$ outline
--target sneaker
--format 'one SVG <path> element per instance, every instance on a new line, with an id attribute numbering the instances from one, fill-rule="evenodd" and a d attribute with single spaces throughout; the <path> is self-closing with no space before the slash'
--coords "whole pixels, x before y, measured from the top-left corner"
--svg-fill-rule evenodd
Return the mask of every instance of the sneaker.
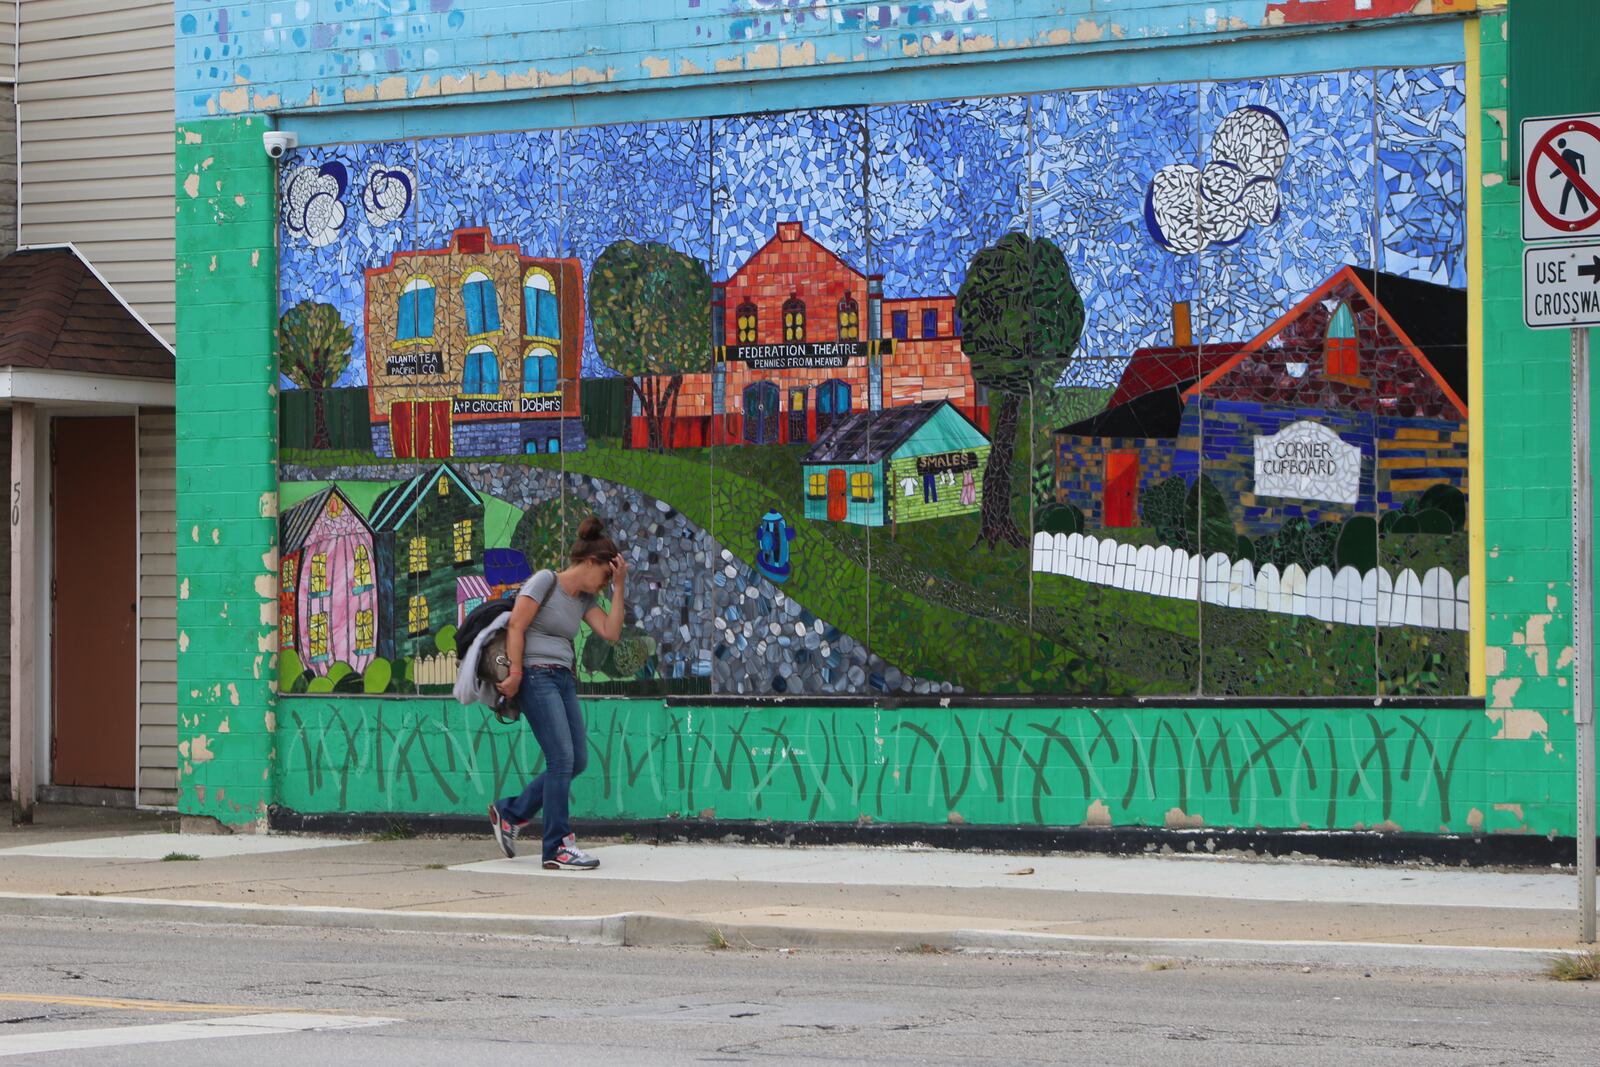
<path id="1" fill-rule="evenodd" d="M 496 841 L 506 858 L 515 858 L 516 854 L 515 842 L 519 829 L 518 825 L 503 817 L 500 813 L 497 805 L 491 804 L 488 809 L 489 816 Z"/>
<path id="2" fill-rule="evenodd" d="M 574 835 L 568 834 L 553 856 L 543 861 L 543 868 L 553 870 L 560 869 L 591 870 L 599 867 L 599 860 L 577 847 Z"/>

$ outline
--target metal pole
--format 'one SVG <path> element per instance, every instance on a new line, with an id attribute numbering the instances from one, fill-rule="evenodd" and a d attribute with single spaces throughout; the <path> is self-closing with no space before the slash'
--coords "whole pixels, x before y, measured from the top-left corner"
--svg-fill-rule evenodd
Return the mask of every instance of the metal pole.
<path id="1" fill-rule="evenodd" d="M 1590 455 L 1590 388 L 1588 329 L 1578 328 L 1571 330 L 1573 396 L 1572 405 L 1573 540 L 1574 555 L 1573 622 L 1575 652 L 1573 690 L 1576 743 L 1577 864 L 1580 941 L 1590 944 L 1596 940 L 1596 828 L 1594 700 L 1593 507 Z"/>

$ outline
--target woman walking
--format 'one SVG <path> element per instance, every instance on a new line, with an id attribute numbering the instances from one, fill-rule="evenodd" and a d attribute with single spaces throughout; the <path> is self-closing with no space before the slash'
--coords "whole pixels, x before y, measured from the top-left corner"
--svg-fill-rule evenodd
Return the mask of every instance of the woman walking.
<path id="1" fill-rule="evenodd" d="M 592 515 L 580 524 L 568 567 L 558 572 L 546 569 L 534 574 L 520 589 L 507 625 L 506 654 L 513 667 L 498 689 L 521 708 L 544 755 L 547 768 L 518 795 L 491 804 L 489 814 L 496 839 L 507 858 L 514 857 L 518 830 L 543 811 L 543 866 L 547 869 L 591 870 L 600 862 L 580 849 L 569 826 L 570 789 L 573 778 L 586 768 L 588 757 L 585 726 L 576 696 L 573 640 L 581 622 L 586 622 L 597 637 L 614 642 L 619 637 L 624 618 L 624 586 L 627 566 L 616 544 L 605 535 L 602 521 Z M 612 589 L 608 612 L 598 608 L 596 596 L 610 582 Z"/>

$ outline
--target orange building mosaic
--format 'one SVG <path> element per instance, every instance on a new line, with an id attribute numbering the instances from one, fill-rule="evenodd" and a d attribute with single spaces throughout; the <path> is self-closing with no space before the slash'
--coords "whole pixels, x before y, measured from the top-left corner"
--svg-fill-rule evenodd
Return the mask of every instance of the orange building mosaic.
<path id="1" fill-rule="evenodd" d="M 809 442 L 851 412 L 906 406 L 923 401 L 947 400 L 980 427 L 987 427 L 988 409 L 961 349 L 953 295 L 885 299 L 880 275 L 864 275 L 806 233 L 799 222 L 784 222 L 770 240 L 713 291 L 713 367 L 706 373 L 684 375 L 675 418 L 663 428 L 666 441 L 675 448 L 713 444 Z M 649 426 L 637 410 L 631 422 L 631 444 L 646 447 Z"/>
<path id="2" fill-rule="evenodd" d="M 380 455 L 427 458 L 573 450 L 583 448 L 578 386 L 584 325 L 584 291 L 579 261 L 524 256 L 516 244 L 496 244 L 487 228 L 456 229 L 446 248 L 395 252 L 387 265 L 366 270 L 365 303 L 368 396 L 375 451 Z"/>

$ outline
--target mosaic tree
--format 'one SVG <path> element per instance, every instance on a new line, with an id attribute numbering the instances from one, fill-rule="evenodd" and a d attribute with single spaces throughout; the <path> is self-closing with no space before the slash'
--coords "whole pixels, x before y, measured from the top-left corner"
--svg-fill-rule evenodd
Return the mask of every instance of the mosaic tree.
<path id="1" fill-rule="evenodd" d="M 665 245 L 622 240 L 609 245 L 597 259 L 589 281 L 589 301 L 596 348 L 607 365 L 625 376 L 647 422 L 650 449 L 661 453 L 665 448 L 664 430 L 671 432 L 684 374 L 708 370 L 711 327 L 711 279 L 704 263 Z"/>
<path id="2" fill-rule="evenodd" d="M 279 331 L 281 371 L 299 387 L 312 392 L 314 411 L 314 449 L 332 448 L 325 415 L 325 390 L 333 386 L 348 366 L 353 346 L 353 334 L 334 305 L 309 301 L 301 301 L 282 315 Z"/>
<path id="3" fill-rule="evenodd" d="M 974 255 L 955 302 L 962 325 L 962 350 L 969 359 L 974 380 L 1000 398 L 991 433 L 993 445 L 985 470 L 979 539 L 992 550 L 1000 541 L 1019 549 L 1028 543 L 1012 516 L 1013 464 L 1021 399 L 1036 389 L 1052 388 L 1068 367 L 1084 327 L 1084 305 L 1063 255 L 1051 241 L 1013 232 Z"/>

